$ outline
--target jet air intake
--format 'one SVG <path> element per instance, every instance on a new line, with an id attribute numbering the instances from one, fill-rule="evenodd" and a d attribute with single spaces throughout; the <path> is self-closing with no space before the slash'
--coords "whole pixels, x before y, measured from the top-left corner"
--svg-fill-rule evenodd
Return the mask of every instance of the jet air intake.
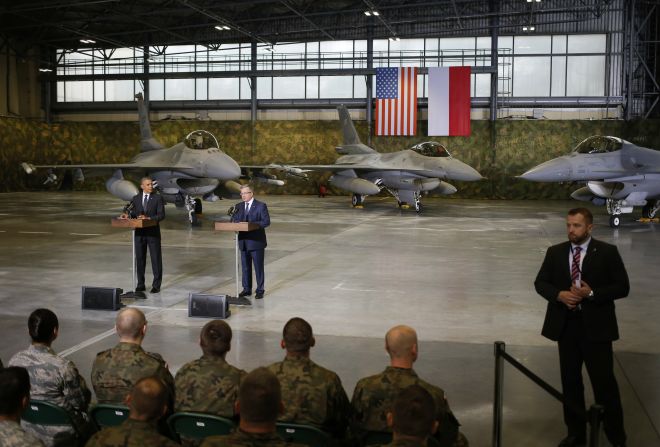
<path id="1" fill-rule="evenodd" d="M 130 201 L 139 191 L 136 185 L 129 181 L 122 178 L 118 178 L 114 176 L 108 179 L 105 183 L 107 191 L 113 195 L 120 198 L 125 201 Z"/>
<path id="2" fill-rule="evenodd" d="M 374 195 L 380 193 L 380 188 L 373 183 L 365 179 L 359 178 L 351 178 L 339 175 L 334 175 L 329 179 L 329 183 L 338 187 L 357 194 L 366 195 Z"/>

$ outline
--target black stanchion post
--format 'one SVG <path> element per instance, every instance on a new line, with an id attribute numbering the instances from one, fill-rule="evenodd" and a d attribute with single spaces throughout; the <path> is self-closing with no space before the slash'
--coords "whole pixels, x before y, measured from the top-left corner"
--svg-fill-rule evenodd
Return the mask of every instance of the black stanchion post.
<path id="1" fill-rule="evenodd" d="M 598 447 L 600 438 L 600 427 L 602 420 L 604 409 L 601 405 L 595 404 L 589 407 L 589 409 L 587 413 L 589 425 L 589 438 L 588 447 Z"/>
<path id="2" fill-rule="evenodd" d="M 503 404 L 503 360 L 502 355 L 505 351 L 505 343 L 502 341 L 496 341 L 494 345 L 495 361 L 495 373 L 494 396 L 493 426 L 492 443 L 492 447 L 500 447 L 501 445 L 502 414 Z"/>

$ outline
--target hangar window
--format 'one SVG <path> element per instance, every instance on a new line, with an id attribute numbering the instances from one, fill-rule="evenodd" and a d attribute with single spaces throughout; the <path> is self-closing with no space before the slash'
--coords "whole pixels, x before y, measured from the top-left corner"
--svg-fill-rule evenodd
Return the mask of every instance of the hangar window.
<path id="1" fill-rule="evenodd" d="M 603 136 L 593 136 L 584 140 L 576 146 L 574 152 L 582 154 L 592 154 L 613 152 L 621 149 L 623 144 L 621 139 L 615 137 Z"/>

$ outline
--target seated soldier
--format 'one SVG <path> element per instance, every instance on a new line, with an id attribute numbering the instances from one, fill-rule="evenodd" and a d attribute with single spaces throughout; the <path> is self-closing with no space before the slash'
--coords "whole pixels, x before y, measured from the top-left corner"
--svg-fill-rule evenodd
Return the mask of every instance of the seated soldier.
<path id="1" fill-rule="evenodd" d="M 393 433 L 393 441 L 386 446 L 397 447 L 426 447 L 428 437 L 435 433 L 438 427 L 438 422 L 435 417 L 436 413 L 433 398 L 425 388 L 419 385 L 412 385 L 400 391 L 395 400 L 392 409 L 387 414 L 387 423 Z"/>
<path id="2" fill-rule="evenodd" d="M 114 447 L 118 446 L 129 447 L 174 447 L 179 445 L 158 433 L 157 424 L 160 418 L 168 412 L 168 406 L 169 392 L 161 380 L 156 377 L 146 377 L 138 381 L 126 399 L 126 403 L 130 409 L 129 417 L 122 424 L 112 427 L 107 427 L 94 435 L 85 446 L 88 447 Z"/>
<path id="3" fill-rule="evenodd" d="M 467 439 L 457 430 L 460 425 L 452 413 L 446 400 L 443 390 L 419 378 L 412 367 L 418 356 L 417 334 L 413 329 L 407 326 L 396 326 L 386 333 L 385 348 L 390 357 L 390 365 L 382 373 L 361 379 L 356 385 L 351 402 L 353 409 L 351 424 L 351 431 L 353 436 L 360 440 L 370 431 L 381 432 L 389 432 L 386 415 L 392 406 L 393 400 L 401 389 L 417 384 L 425 388 L 434 397 L 436 412 L 436 418 L 440 427 L 435 436 L 442 446 L 455 447 L 468 445 Z"/>
<path id="4" fill-rule="evenodd" d="M 286 404 L 284 413 L 280 416 L 279 421 L 313 425 L 330 433 L 337 438 L 343 437 L 350 415 L 350 404 L 345 391 L 337 374 L 314 363 L 310 358 L 310 350 L 315 344 L 311 325 L 302 318 L 291 318 L 284 327 L 281 347 L 286 350 L 286 355 L 283 361 L 272 364 L 267 368 L 277 376 L 281 384 L 283 400 Z"/>
<path id="5" fill-rule="evenodd" d="M 36 309 L 30 316 L 28 320 L 28 328 L 32 342 L 29 348 L 15 354 L 9 361 L 9 366 L 18 366 L 26 368 L 30 377 L 32 399 L 46 401 L 64 408 L 70 415 L 76 430 L 69 426 L 50 425 L 48 426 L 31 424 L 23 421 L 23 426 L 42 440 L 47 445 L 70 445 L 75 442 L 76 432 L 85 440 L 91 434 L 93 427 L 86 412 L 91 399 L 91 392 L 87 387 L 84 379 L 79 373 L 73 362 L 57 355 L 50 346 L 59 335 L 59 322 L 57 316 L 51 311 L 47 309 Z"/>
<path id="6" fill-rule="evenodd" d="M 138 308 L 124 308 L 117 313 L 115 329 L 119 337 L 119 343 L 114 347 L 105 351 L 98 353 L 93 364 L 91 375 L 92 384 L 99 403 L 105 403 L 122 404 L 134 385 L 142 378 L 152 376 L 157 377 L 163 381 L 169 393 L 168 404 L 171 409 L 174 395 L 174 385 L 172 376 L 167 366 L 161 355 L 144 351 L 141 346 L 147 330 L 147 324 L 145 316 Z"/>
<path id="7" fill-rule="evenodd" d="M 282 413 L 283 407 L 281 389 L 277 377 L 266 368 L 258 368 L 251 372 L 242 380 L 239 391 L 239 397 L 236 403 L 236 413 L 240 415 L 239 427 L 234 433 L 224 436 L 215 436 L 207 437 L 202 444 L 202 447 L 259 447 L 263 446 L 286 447 L 303 447 L 298 444 L 287 443 L 276 434 L 276 422 L 278 415 Z"/>
<path id="8" fill-rule="evenodd" d="M 22 414 L 29 404 L 30 398 L 30 380 L 29 375 L 26 369 L 21 367 L 10 367 L 3 369 L 0 366 L 0 445 L 4 447 L 44 447 L 43 441 L 22 429 L 20 425 L 20 419 Z"/>
<path id="9" fill-rule="evenodd" d="M 207 323 L 203 328 L 200 335 L 200 344 L 203 354 L 200 358 L 184 365 L 177 373 L 175 379 L 175 412 L 187 411 L 208 413 L 229 418 L 234 417 L 234 404 L 237 399 L 240 381 L 247 373 L 229 364 L 225 360 L 226 355 L 230 348 L 232 333 L 230 326 L 222 320 L 214 320 Z"/>

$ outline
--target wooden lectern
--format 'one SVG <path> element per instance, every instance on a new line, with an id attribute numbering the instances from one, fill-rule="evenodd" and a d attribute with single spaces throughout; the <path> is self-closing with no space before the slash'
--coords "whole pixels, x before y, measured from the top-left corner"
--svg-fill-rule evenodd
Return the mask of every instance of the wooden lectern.
<path id="1" fill-rule="evenodd" d="M 228 232 L 230 231 L 235 233 L 235 263 L 236 269 L 235 273 L 236 283 L 236 293 L 235 297 L 228 296 L 227 300 L 229 304 L 244 305 L 250 305 L 252 304 L 250 300 L 246 298 L 239 298 L 240 289 L 239 276 L 239 257 L 238 238 L 239 232 L 252 231 L 261 228 L 258 224 L 250 222 L 240 222 L 236 223 L 230 222 L 215 222 L 214 231 L 223 231 Z"/>
<path id="2" fill-rule="evenodd" d="M 158 224 L 155 220 L 147 219 L 136 219 L 115 217 L 111 219 L 111 226 L 115 228 L 127 228 L 131 229 L 132 265 L 132 286 L 134 290 L 137 285 L 136 261 L 135 252 L 135 228 L 145 228 L 155 226 Z M 146 298 L 145 294 L 141 292 L 135 292 L 131 291 L 123 294 L 122 297 L 127 298 Z"/>

